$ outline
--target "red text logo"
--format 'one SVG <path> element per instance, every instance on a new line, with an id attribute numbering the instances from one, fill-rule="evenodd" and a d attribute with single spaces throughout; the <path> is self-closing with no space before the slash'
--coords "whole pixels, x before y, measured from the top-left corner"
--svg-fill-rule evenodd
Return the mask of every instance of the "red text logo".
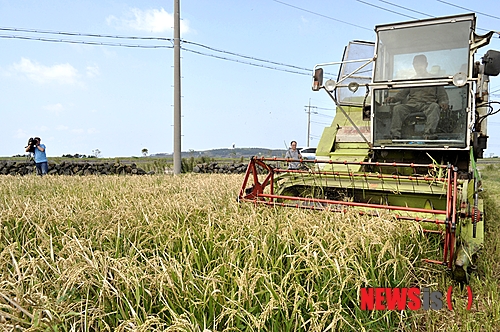
<path id="1" fill-rule="evenodd" d="M 452 303 L 452 286 L 450 286 L 445 298 L 440 291 L 430 291 L 429 288 L 418 288 L 414 287 L 410 288 L 360 288 L 360 306 L 361 310 L 417 310 L 421 309 L 426 310 L 442 310 L 444 301 L 446 301 L 449 310 L 453 310 Z M 468 294 L 468 301 L 467 310 L 470 310 L 472 303 L 472 292 L 470 286 L 467 286 Z"/>

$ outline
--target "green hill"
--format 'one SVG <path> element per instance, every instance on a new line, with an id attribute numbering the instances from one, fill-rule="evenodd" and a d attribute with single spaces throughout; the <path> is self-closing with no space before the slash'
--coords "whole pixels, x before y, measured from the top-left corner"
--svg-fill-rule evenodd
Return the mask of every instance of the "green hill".
<path id="1" fill-rule="evenodd" d="M 236 148 L 232 149 L 226 148 L 219 149 L 215 149 L 200 151 L 190 150 L 192 151 L 182 151 L 182 158 L 195 157 L 225 158 L 241 158 L 239 157 L 249 158 L 253 156 L 278 157 L 284 157 L 286 150 L 282 149 L 251 148 Z M 172 157 L 172 154 L 156 153 L 158 154 L 151 154 L 150 157 Z"/>

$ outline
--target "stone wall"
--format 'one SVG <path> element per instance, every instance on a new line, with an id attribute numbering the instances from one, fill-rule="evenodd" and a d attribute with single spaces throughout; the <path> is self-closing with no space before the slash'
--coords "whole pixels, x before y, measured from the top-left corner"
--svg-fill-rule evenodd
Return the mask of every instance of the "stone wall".
<path id="1" fill-rule="evenodd" d="M 248 164 L 239 163 L 235 164 L 236 163 L 228 164 L 219 164 L 215 162 L 211 163 L 206 163 L 198 164 L 193 167 L 193 172 L 196 173 L 227 173 L 227 174 L 231 173 L 238 174 L 245 173 Z"/>
<path id="2" fill-rule="evenodd" d="M 64 161 L 59 164 L 49 161 L 49 169 L 48 174 L 53 175 L 105 175 L 122 174 L 137 175 L 154 174 L 155 171 L 147 172 L 140 168 L 134 163 L 130 164 L 95 162 L 68 162 Z M 0 175 L 25 175 L 34 173 L 35 169 L 34 163 L 26 162 L 4 161 L 0 161 Z"/>
<path id="3" fill-rule="evenodd" d="M 72 162 L 64 161 L 59 164 L 49 161 L 49 175 L 106 175 L 123 174 L 136 175 L 155 174 L 154 171 L 147 172 L 137 166 L 135 163 L 127 164 L 108 162 L 83 162 L 85 161 Z M 246 163 L 221 163 L 212 162 L 194 165 L 192 172 L 197 173 L 211 173 L 234 174 L 245 174 L 248 164 Z M 0 175 L 25 175 L 35 173 L 35 163 L 15 161 L 0 161 Z M 258 167 L 259 172 L 265 173 L 266 172 Z M 166 170 L 165 173 L 173 173 Z"/>
<path id="4" fill-rule="evenodd" d="M 193 173 L 215 173 L 236 174 L 242 174 L 246 172 L 249 163 L 229 163 L 231 164 L 223 163 L 219 163 L 214 162 L 210 163 L 197 164 L 193 168 Z M 259 173 L 264 174 L 268 172 L 258 166 L 257 168 Z M 269 164 L 274 167 L 276 167 L 276 165 Z"/>

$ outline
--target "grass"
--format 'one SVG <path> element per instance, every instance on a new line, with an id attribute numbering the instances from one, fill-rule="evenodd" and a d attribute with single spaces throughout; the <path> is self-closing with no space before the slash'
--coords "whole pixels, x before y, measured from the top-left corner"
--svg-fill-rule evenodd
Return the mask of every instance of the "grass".
<path id="1" fill-rule="evenodd" d="M 495 198 L 500 194 L 500 179 L 497 165 L 484 170 L 487 210 L 487 229 L 486 244 L 470 283 L 474 296 L 473 310 L 466 311 L 467 293 L 452 281 L 441 267 L 421 263 L 419 259 L 435 255 L 437 248 L 435 243 L 423 236 L 418 226 L 409 222 L 396 222 L 388 214 L 376 218 L 356 215 L 261 207 L 237 203 L 235 199 L 242 180 L 240 175 L 204 174 L 188 174 L 180 176 L 121 177 L 117 176 L 55 177 L 0 177 L 0 326 L 3 330 L 36 331 L 383 331 L 500 331 L 500 308 L 499 289 L 500 269 L 499 208 Z M 454 311 L 360 311 L 359 306 L 359 288 L 364 287 L 426 287 L 443 292 L 453 285 Z"/>

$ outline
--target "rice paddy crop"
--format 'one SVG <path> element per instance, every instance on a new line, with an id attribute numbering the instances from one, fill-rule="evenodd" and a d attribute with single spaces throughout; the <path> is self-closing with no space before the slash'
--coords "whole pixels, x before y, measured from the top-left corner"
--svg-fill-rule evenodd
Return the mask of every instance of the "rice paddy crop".
<path id="1" fill-rule="evenodd" d="M 396 221 L 388 215 L 371 217 L 350 213 L 340 214 L 239 204 L 235 200 L 243 176 L 215 174 L 164 175 L 143 177 L 109 176 L 0 177 L 0 328 L 7 331 L 367 331 L 424 331 L 443 330 L 496 331 L 500 329 L 499 280 L 500 276 L 497 202 L 493 198 L 500 183 L 493 170 L 488 181 L 493 192 L 488 196 L 487 245 L 471 281 L 474 297 L 473 311 L 466 311 L 467 293 L 452 282 L 442 267 L 425 264 L 419 260 L 437 254 L 439 243 L 423 235 L 417 223 Z M 454 311 L 361 311 L 359 305 L 360 287 L 427 287 L 445 292 L 449 285 L 454 285 Z"/>

